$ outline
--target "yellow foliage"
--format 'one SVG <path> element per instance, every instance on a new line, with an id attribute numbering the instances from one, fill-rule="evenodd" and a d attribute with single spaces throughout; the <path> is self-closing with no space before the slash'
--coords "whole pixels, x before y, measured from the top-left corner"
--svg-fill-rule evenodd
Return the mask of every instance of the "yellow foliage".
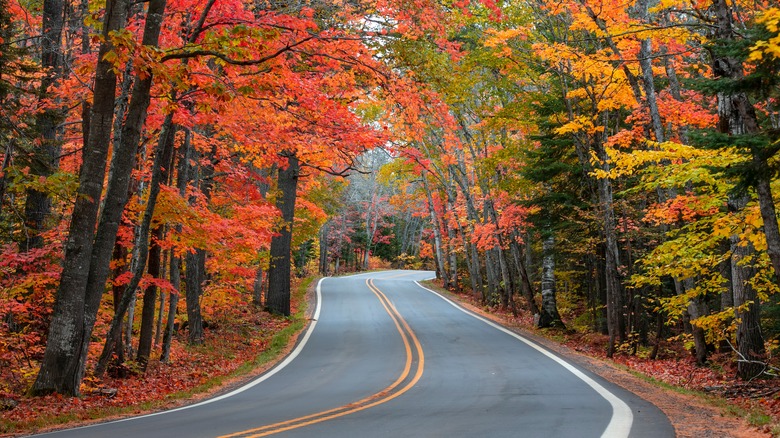
<path id="1" fill-rule="evenodd" d="M 766 41 L 759 41 L 753 46 L 748 59 L 752 61 L 761 61 L 764 57 L 768 57 L 776 59 L 780 59 L 780 8 L 774 8 L 770 8 L 763 12 L 756 21 L 766 27 L 766 29 L 775 35 Z"/>

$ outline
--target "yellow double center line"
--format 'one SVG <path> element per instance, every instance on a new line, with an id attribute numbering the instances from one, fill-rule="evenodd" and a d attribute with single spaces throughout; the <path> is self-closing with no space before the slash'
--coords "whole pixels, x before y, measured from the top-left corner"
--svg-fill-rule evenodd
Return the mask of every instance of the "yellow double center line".
<path id="1" fill-rule="evenodd" d="M 322 422 L 341 417 L 379 405 L 398 397 L 413 387 L 422 376 L 424 367 L 424 354 L 419 341 L 412 330 L 387 297 L 374 285 L 373 280 L 369 278 L 366 282 L 368 287 L 376 296 L 393 321 L 403 341 L 406 354 L 405 366 L 400 376 L 390 385 L 377 393 L 355 402 L 336 408 L 297 418 L 242 431 L 222 436 L 219 438 L 236 438 L 262 437 Z"/>

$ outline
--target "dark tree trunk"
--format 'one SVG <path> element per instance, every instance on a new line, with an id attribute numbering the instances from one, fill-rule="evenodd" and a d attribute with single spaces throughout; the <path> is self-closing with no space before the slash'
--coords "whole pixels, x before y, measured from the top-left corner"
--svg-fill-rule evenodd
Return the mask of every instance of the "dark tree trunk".
<path id="1" fill-rule="evenodd" d="M 45 0 L 43 4 L 42 25 L 42 32 L 40 40 L 41 54 L 41 67 L 45 73 L 41 80 L 38 99 L 42 100 L 46 98 L 50 87 L 55 86 L 61 74 L 63 56 L 61 44 L 65 8 L 63 0 Z M 47 178 L 57 170 L 61 146 L 58 131 L 58 127 L 64 115 L 60 109 L 45 109 L 36 116 L 36 127 L 42 143 L 37 146 L 29 162 L 29 171 L 31 176 Z M 28 189 L 24 212 L 26 231 L 26 237 L 22 249 L 27 250 L 44 246 L 41 234 L 46 228 L 45 221 L 51 210 L 51 199 L 46 192 L 33 189 Z"/>
<path id="2" fill-rule="evenodd" d="M 268 289 L 266 293 L 266 307 L 270 312 L 290 316 L 290 265 L 292 234 L 295 204 L 299 174 L 299 160 L 293 153 L 287 153 L 288 167 L 279 170 L 277 179 L 279 194 L 277 198 L 276 205 L 282 214 L 284 224 L 278 235 L 272 238 L 270 250 L 270 266 L 268 274 Z"/>
<path id="3" fill-rule="evenodd" d="M 615 351 L 616 344 L 625 340 L 625 330 L 623 302 L 618 267 L 620 260 L 615 225 L 612 185 L 608 178 L 601 178 L 597 180 L 599 200 L 603 223 L 605 260 L 606 300 L 607 324 L 609 336 L 609 342 L 607 356 L 611 358 Z M 608 162 L 603 146 L 599 143 L 596 147 L 596 152 L 603 164 Z"/>
<path id="4" fill-rule="evenodd" d="M 318 235 L 320 244 L 319 265 L 319 273 L 324 276 L 329 276 L 329 259 L 328 255 L 330 250 L 328 243 L 328 231 L 331 225 L 331 222 L 326 222 L 320 230 Z M 261 295 L 256 297 L 256 304 L 260 304 Z M 263 291 L 258 291 L 256 286 L 255 288 L 256 294 L 261 293 Z"/>
<path id="5" fill-rule="evenodd" d="M 155 153 L 148 198 L 145 207 L 133 250 L 133 255 L 131 265 L 133 272 L 133 277 L 126 286 L 121 300 L 110 326 L 102 352 L 94 373 L 99 376 L 104 373 L 111 355 L 111 346 L 119 337 L 121 323 L 143 275 L 144 269 L 148 259 L 149 245 L 149 236 L 152 217 L 163 179 L 162 174 L 163 163 L 168 163 L 165 158 L 170 156 L 166 149 L 171 148 L 173 144 L 173 127 L 172 122 L 173 114 L 168 114 L 163 124 Z"/>
<path id="6" fill-rule="evenodd" d="M 169 303 L 169 307 L 162 345 L 162 350 L 160 360 L 162 362 L 168 362 L 170 355 L 170 351 L 175 325 L 175 320 L 178 303 L 181 292 L 181 258 L 172 251 L 169 273 L 171 283 L 173 287 L 177 292 L 170 295 Z M 180 196 L 184 197 L 189 177 L 189 165 L 191 142 L 191 131 L 185 130 L 184 140 L 179 149 L 178 160 L 177 186 Z M 176 226 L 176 232 L 181 232 L 182 227 L 180 224 Z"/>
<path id="7" fill-rule="evenodd" d="M 6 189 L 7 185 L 6 180 L 6 170 L 11 164 L 14 151 L 15 142 L 13 139 L 9 139 L 5 149 L 3 159 L 1 164 L 0 162 L 0 214 L 2 213 L 5 196 Z"/>
<path id="8" fill-rule="evenodd" d="M 187 253 L 185 261 L 185 270 L 186 292 L 185 296 L 188 319 L 187 323 L 188 331 L 188 343 L 192 345 L 198 345 L 203 343 L 203 322 L 200 303 L 200 298 L 202 294 L 203 283 L 205 282 L 205 273 L 203 270 L 205 263 L 205 250 L 201 249 L 197 249 L 193 252 Z"/>
<path id="9" fill-rule="evenodd" d="M 529 312 L 534 316 L 540 315 L 540 311 L 535 302 L 533 288 L 530 282 L 520 246 L 514 238 L 510 245 L 510 246 L 516 270 L 517 270 L 520 278 L 520 289 L 527 304 Z"/>
<path id="10" fill-rule="evenodd" d="M 494 259 L 494 249 L 483 251 L 485 266 L 485 271 L 487 282 L 487 289 L 485 294 L 483 297 L 483 302 L 491 306 L 498 304 L 499 297 L 498 286 L 498 280 L 497 269 L 498 261 Z"/>
<path id="11" fill-rule="evenodd" d="M 123 212 L 129 196 L 128 190 L 143 127 L 149 105 L 152 76 L 151 72 L 147 72 L 147 77 L 135 79 L 125 121 L 120 134 L 119 141 L 114 147 L 104 203 L 97 229 L 86 290 L 85 334 L 91 335 L 109 272 L 106 256 L 114 244 Z M 167 0 L 151 0 L 149 5 L 142 43 L 146 46 L 157 47 L 163 16 Z M 82 354 L 83 361 L 87 358 L 85 350 Z M 82 363 L 82 369 L 87 364 Z"/>
<path id="12" fill-rule="evenodd" d="M 431 218 L 432 228 L 434 236 L 434 251 L 436 266 L 436 273 L 438 278 L 441 278 L 444 284 L 445 288 L 449 288 L 449 284 L 447 272 L 444 265 L 444 259 L 442 251 L 442 241 L 440 229 L 440 222 L 433 203 L 432 192 L 431 192 L 427 177 L 427 172 L 423 171 L 422 176 L 421 174 L 424 189 L 426 196 L 428 212 Z"/>
<path id="13" fill-rule="evenodd" d="M 188 342 L 193 345 L 203 344 L 204 331 L 200 300 L 206 280 L 206 272 L 205 267 L 206 253 L 204 249 L 199 248 L 192 252 L 188 253 L 185 261 L 186 301 L 186 306 L 188 317 Z M 194 186 L 198 187 L 206 200 L 210 200 L 212 179 L 214 171 L 213 164 L 217 150 L 213 147 L 208 157 L 209 164 L 199 167 L 200 175 L 193 166 L 188 171 L 192 178 Z M 195 202 L 194 197 L 190 202 Z"/>
<path id="14" fill-rule="evenodd" d="M 155 308 L 157 297 L 157 287 L 152 284 L 147 287 L 144 292 L 138 351 L 136 357 L 144 369 L 150 357 L 154 332 Z M 150 245 L 147 273 L 153 278 L 162 278 L 161 272 L 162 262 L 162 249 L 159 243 L 163 238 L 164 232 L 163 226 L 159 225 L 153 232 Z M 176 125 L 172 125 L 166 129 L 165 143 L 162 149 L 161 163 L 159 179 L 160 183 L 169 180 L 171 172 L 171 163 L 173 154 Z"/>
<path id="15" fill-rule="evenodd" d="M 117 278 L 125 272 L 127 271 L 126 258 L 127 250 L 120 242 L 116 242 L 112 257 L 112 261 L 114 264 L 113 277 Z M 125 361 L 124 349 L 120 338 L 115 342 L 113 347 L 112 356 L 116 359 L 115 364 L 117 366 Z M 112 286 L 113 307 L 115 312 L 117 311 L 121 299 L 122 293 L 124 289 L 122 285 L 114 284 Z"/>
<path id="16" fill-rule="evenodd" d="M 738 321 L 736 335 L 737 352 L 739 356 L 737 364 L 737 373 L 742 380 L 749 380 L 761 375 L 766 368 L 765 363 L 767 359 L 765 353 L 764 341 L 760 326 L 760 309 L 758 293 L 749 282 L 755 274 L 755 269 L 744 261 L 755 254 L 751 244 L 740 244 L 738 236 L 731 236 L 732 254 L 731 272 L 734 301 L 735 316 Z"/>
<path id="17" fill-rule="evenodd" d="M 760 300 L 749 281 L 754 274 L 752 267 L 742 265 L 739 260 L 751 255 L 752 249 L 747 242 L 740 242 L 738 236 L 731 236 L 732 261 L 731 280 L 736 316 L 741 319 L 737 326 L 737 347 L 740 357 L 738 361 L 738 374 L 743 378 L 750 379 L 763 372 L 764 343 L 760 325 Z M 780 235 L 775 206 L 770 185 L 773 174 L 767 161 L 774 155 L 773 147 L 767 148 L 753 145 L 751 149 L 752 166 L 750 178 L 758 196 L 759 208 L 764 223 L 763 228 L 767 245 L 767 253 L 773 267 L 776 282 L 780 282 Z M 761 138 L 761 130 L 754 107 L 745 91 L 732 90 L 718 93 L 719 132 L 733 135 L 746 135 Z M 725 45 L 733 43 L 738 37 L 734 27 L 734 11 L 727 0 L 713 0 L 712 4 L 716 19 L 715 33 L 716 41 Z M 727 47 L 723 47 L 714 58 L 712 68 L 715 79 L 726 78 L 736 81 L 744 80 L 744 67 L 741 60 L 732 56 Z M 741 200 L 729 200 L 729 208 L 735 212 L 744 208 L 747 203 L 746 197 Z"/>
<path id="18" fill-rule="evenodd" d="M 179 292 L 172 292 L 169 297 L 168 310 L 165 327 L 163 333 L 160 362 L 165 363 L 169 362 L 171 344 L 173 336 L 179 296 Z M 176 291 L 180 291 L 181 282 L 180 279 L 180 274 L 181 259 L 174 254 L 171 255 L 169 272 L 171 284 Z"/>
<path id="19" fill-rule="evenodd" d="M 116 79 L 112 64 L 104 58 L 113 48 L 108 33 L 125 27 L 127 4 L 125 0 L 107 0 L 103 30 L 104 41 L 99 50 L 90 120 L 89 142 L 85 145 L 79 183 L 65 250 L 62 273 L 48 335 L 46 349 L 37 378 L 31 390 L 32 394 L 44 394 L 54 392 L 70 395 L 78 395 L 82 377 L 83 353 L 89 340 L 84 331 L 85 313 L 85 292 L 90 266 L 94 232 L 102 189 L 111 135 L 115 97 Z"/>
<path id="20" fill-rule="evenodd" d="M 159 306 L 157 312 L 157 317 L 155 322 L 153 346 L 155 348 L 160 345 L 162 332 L 163 322 L 165 315 L 166 295 L 164 291 L 160 291 L 159 298 Z M 166 271 L 166 266 L 169 267 L 171 254 L 170 251 L 164 251 L 161 257 L 162 268 L 161 269 L 160 278 L 165 278 L 168 273 Z M 164 232 L 160 237 L 160 239 L 164 239 Z"/>
<path id="21" fill-rule="evenodd" d="M 141 316 L 141 323 L 138 348 L 136 358 L 144 372 L 150 357 L 152 346 L 157 297 L 157 287 L 152 284 L 145 288 L 143 296 L 143 304 Z M 147 267 L 147 274 L 153 278 L 161 278 L 161 268 L 162 264 L 161 255 L 161 248 L 157 242 L 158 239 L 162 239 L 162 230 L 159 226 L 152 234 Z"/>

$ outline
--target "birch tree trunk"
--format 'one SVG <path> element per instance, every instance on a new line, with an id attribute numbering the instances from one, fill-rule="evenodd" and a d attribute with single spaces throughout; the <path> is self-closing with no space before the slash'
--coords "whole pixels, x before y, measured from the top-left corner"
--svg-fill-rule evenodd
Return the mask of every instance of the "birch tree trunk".
<path id="1" fill-rule="evenodd" d="M 554 236 L 549 236 L 543 242 L 542 278 L 541 283 L 541 289 L 542 303 L 538 326 L 539 328 L 554 327 L 565 328 L 558 311 L 557 307 L 555 273 L 554 248 Z"/>

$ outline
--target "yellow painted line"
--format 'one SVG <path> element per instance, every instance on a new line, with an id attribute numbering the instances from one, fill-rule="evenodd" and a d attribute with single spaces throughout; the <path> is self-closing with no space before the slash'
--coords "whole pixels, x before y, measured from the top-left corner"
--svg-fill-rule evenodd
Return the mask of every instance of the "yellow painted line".
<path id="1" fill-rule="evenodd" d="M 424 368 L 424 354 L 420 343 L 416 336 L 407 323 L 387 297 L 373 284 L 373 280 L 369 279 L 366 283 L 368 287 L 377 297 L 382 305 L 393 321 L 403 341 L 406 354 L 406 362 L 402 373 L 393 383 L 381 391 L 358 401 L 340 407 L 293 419 L 221 436 L 220 438 L 234 438 L 238 437 L 251 438 L 266 436 L 338 418 L 382 404 L 399 396 L 411 389 L 421 378 Z M 413 344 L 418 357 L 417 368 L 413 377 L 406 385 L 394 392 L 397 387 L 409 377 L 413 363 L 413 354 L 411 344 Z"/>

